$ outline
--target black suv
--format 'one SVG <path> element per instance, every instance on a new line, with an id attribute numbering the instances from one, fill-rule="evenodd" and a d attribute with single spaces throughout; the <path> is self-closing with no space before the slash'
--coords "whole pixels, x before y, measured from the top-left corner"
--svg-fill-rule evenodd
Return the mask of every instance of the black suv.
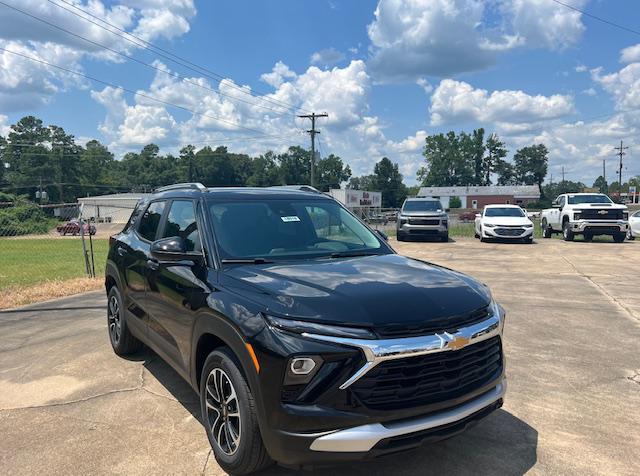
<path id="1" fill-rule="evenodd" d="M 202 421 L 220 467 L 234 474 L 248 474 L 276 461 L 293 467 L 377 456 L 400 451 L 456 434 L 501 406 L 506 387 L 501 337 L 505 312 L 494 301 L 487 287 L 462 273 L 396 254 L 383 236 L 371 230 L 335 200 L 308 187 L 242 188 L 206 188 L 199 184 L 180 184 L 161 188 L 137 206 L 123 232 L 111 238 L 106 273 L 109 336 L 114 350 L 119 355 L 135 352 L 144 342 L 166 361 L 200 394 Z"/>

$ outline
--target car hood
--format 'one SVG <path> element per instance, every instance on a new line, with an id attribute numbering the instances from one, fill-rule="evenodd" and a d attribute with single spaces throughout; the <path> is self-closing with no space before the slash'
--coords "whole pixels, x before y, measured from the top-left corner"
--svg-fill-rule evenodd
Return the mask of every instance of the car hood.
<path id="1" fill-rule="evenodd" d="M 496 225 L 519 226 L 525 225 L 532 224 L 531 220 L 526 217 L 482 217 L 482 222 Z"/>
<path id="2" fill-rule="evenodd" d="M 422 212 L 418 211 L 413 211 L 415 212 L 403 212 L 398 216 L 407 217 L 428 217 L 430 216 L 439 217 L 447 214 L 443 211 L 437 212 L 439 211 L 426 211 Z"/>
<path id="3" fill-rule="evenodd" d="M 394 254 L 309 261 L 298 263 L 235 266 L 222 273 L 224 285 L 264 305 L 266 313 L 304 320 L 349 325 L 376 327 L 380 325 L 425 323 L 432 319 L 439 319 L 466 314 L 488 305 L 491 299 L 490 293 L 487 287 L 465 275 L 442 267 Z"/>

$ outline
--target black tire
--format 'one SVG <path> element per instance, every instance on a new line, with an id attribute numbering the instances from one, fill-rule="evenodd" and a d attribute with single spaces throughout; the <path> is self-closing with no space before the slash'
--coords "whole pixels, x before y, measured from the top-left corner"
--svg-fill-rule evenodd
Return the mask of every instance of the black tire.
<path id="1" fill-rule="evenodd" d="M 404 233 L 398 232 L 397 232 L 396 240 L 402 242 L 407 241 L 406 235 Z"/>
<path id="2" fill-rule="evenodd" d="M 542 234 L 543 238 L 551 238 L 553 233 L 552 229 L 551 229 L 545 219 L 545 220 L 543 220 L 541 225 L 542 229 Z"/>
<path id="3" fill-rule="evenodd" d="M 627 232 L 626 237 L 626 239 L 630 241 L 634 241 L 635 239 L 631 230 L 630 228 Z"/>
<path id="4" fill-rule="evenodd" d="M 593 235 L 594 234 L 585 232 L 583 235 L 583 238 L 585 242 L 591 242 L 593 239 Z"/>
<path id="5" fill-rule="evenodd" d="M 613 239 L 616 243 L 620 243 L 624 242 L 626 237 L 626 233 L 622 232 L 618 232 L 613 235 Z"/>
<path id="6" fill-rule="evenodd" d="M 122 296 L 117 286 L 113 286 L 109 291 L 108 295 L 107 310 L 107 316 L 108 330 L 110 342 L 115 353 L 122 356 L 137 352 L 143 345 L 136 337 L 132 335 L 127 325 L 124 311 L 125 307 L 123 301 Z"/>
<path id="7" fill-rule="evenodd" d="M 523 240 L 525 244 L 532 244 L 533 242 L 533 236 L 530 236 L 528 237 Z"/>
<path id="8" fill-rule="evenodd" d="M 223 470 L 233 475 L 247 475 L 265 468 L 273 463 L 264 446 L 258 424 L 256 405 L 251 392 L 235 358 L 228 348 L 221 348 L 211 353 L 206 360 L 202 371 L 200 385 L 200 396 L 202 420 L 216 460 Z M 224 405 L 220 405 L 216 399 L 217 388 L 221 389 L 222 399 L 228 397 L 230 401 Z M 216 378 L 219 385 L 215 386 Z"/>
<path id="9" fill-rule="evenodd" d="M 449 235 L 448 233 L 444 235 L 443 235 L 440 237 L 441 241 L 446 243 L 447 242 L 449 241 Z"/>
<path id="10" fill-rule="evenodd" d="M 570 228 L 570 226 L 569 221 L 564 221 L 563 224 L 563 240 L 566 241 L 573 241 L 575 236 L 573 232 Z"/>

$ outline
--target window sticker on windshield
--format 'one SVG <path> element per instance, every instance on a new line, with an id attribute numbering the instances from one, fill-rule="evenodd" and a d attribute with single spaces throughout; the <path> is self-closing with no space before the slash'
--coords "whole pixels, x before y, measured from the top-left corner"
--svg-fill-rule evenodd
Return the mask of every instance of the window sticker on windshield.
<path id="1" fill-rule="evenodd" d="M 300 222 L 300 220 L 298 216 L 281 216 L 282 221 L 285 222 Z"/>

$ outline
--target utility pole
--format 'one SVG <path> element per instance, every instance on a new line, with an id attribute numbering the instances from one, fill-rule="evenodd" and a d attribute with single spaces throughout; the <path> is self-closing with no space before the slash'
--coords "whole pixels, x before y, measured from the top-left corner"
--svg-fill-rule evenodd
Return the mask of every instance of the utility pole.
<path id="1" fill-rule="evenodd" d="M 562 181 L 563 185 L 565 181 L 565 170 L 563 165 L 562 167 Z"/>
<path id="2" fill-rule="evenodd" d="M 310 184 L 311 186 L 315 186 L 315 135 L 321 132 L 315 129 L 315 123 L 317 118 L 324 117 L 328 117 L 328 113 L 315 114 L 317 113 L 312 113 L 307 115 L 298 115 L 298 117 L 303 118 L 307 118 L 311 119 L 311 129 L 306 132 L 310 134 L 311 140 L 311 155 Z"/>
<path id="3" fill-rule="evenodd" d="M 623 142 L 621 139 L 619 147 L 614 147 L 614 149 L 618 151 L 615 155 L 619 155 L 619 197 L 621 196 L 622 190 L 622 177 L 623 161 L 623 157 L 627 153 L 623 151 L 627 149 L 630 147 L 623 147 Z"/>
<path id="4" fill-rule="evenodd" d="M 606 185 L 606 171 L 605 160 L 604 158 L 602 162 L 603 168 L 603 180 Z"/>

